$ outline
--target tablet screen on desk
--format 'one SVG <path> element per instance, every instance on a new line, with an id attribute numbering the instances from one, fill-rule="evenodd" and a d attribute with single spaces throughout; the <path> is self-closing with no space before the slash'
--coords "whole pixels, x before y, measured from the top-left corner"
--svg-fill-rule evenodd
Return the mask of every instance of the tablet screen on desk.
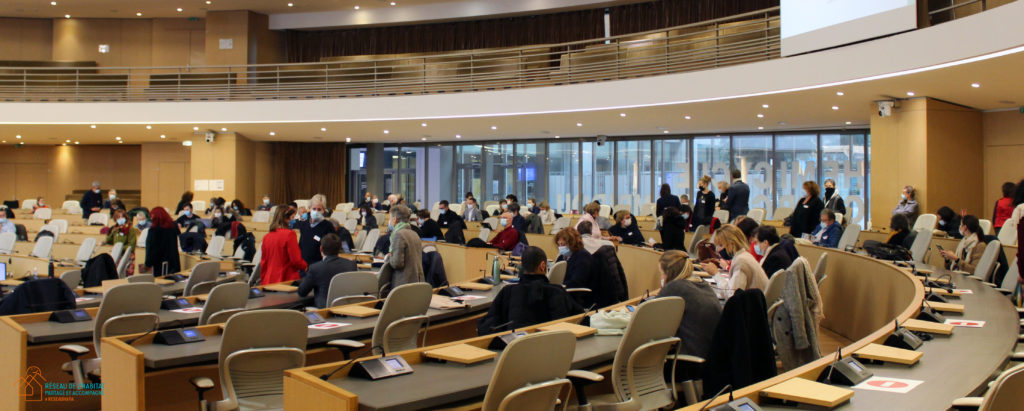
<path id="1" fill-rule="evenodd" d="M 197 330 L 193 329 L 184 329 L 183 332 L 186 338 L 194 338 L 198 336 L 198 334 Z"/>
<path id="2" fill-rule="evenodd" d="M 3 281 L 7 279 L 6 263 L 4 263 L 0 262 L 0 281 Z"/>
<path id="3" fill-rule="evenodd" d="M 74 310 L 76 311 L 72 311 L 72 315 L 77 318 L 87 318 L 88 314 L 83 310 Z"/>
<path id="4" fill-rule="evenodd" d="M 745 404 L 740 404 L 738 405 L 738 409 L 742 411 L 756 411 L 751 405 L 744 403 Z"/>
<path id="5" fill-rule="evenodd" d="M 387 365 L 394 370 L 399 370 L 403 368 L 403 364 L 399 361 L 396 359 L 387 359 L 386 362 Z"/>
<path id="6" fill-rule="evenodd" d="M 849 366 L 858 372 L 863 372 L 864 370 L 861 366 L 854 361 L 851 361 L 847 363 Z"/>

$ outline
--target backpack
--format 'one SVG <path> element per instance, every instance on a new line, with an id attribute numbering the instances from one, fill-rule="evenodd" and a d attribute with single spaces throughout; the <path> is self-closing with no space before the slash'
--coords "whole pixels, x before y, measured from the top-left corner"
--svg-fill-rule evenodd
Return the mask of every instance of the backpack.
<path id="1" fill-rule="evenodd" d="M 42 237 L 48 236 L 50 237 L 54 237 L 53 233 L 47 230 L 43 230 L 38 233 L 33 241 L 36 242 Z"/>
<path id="2" fill-rule="evenodd" d="M 256 252 L 255 243 L 255 236 L 251 233 L 245 233 L 235 238 L 233 245 L 233 251 L 237 252 L 238 248 L 242 246 L 243 252 L 243 260 L 248 261 L 252 260 Z"/>
<path id="3" fill-rule="evenodd" d="M 109 253 L 101 253 L 87 261 L 85 266 L 82 271 L 83 277 L 83 287 L 89 287 L 100 286 L 103 280 L 118 279 L 118 275 L 115 262 Z"/>
<path id="4" fill-rule="evenodd" d="M 889 261 L 908 261 L 913 259 L 912 255 L 908 249 L 899 245 L 893 245 L 886 243 L 870 240 L 864 242 L 863 247 L 866 252 L 872 257 L 877 259 Z"/>

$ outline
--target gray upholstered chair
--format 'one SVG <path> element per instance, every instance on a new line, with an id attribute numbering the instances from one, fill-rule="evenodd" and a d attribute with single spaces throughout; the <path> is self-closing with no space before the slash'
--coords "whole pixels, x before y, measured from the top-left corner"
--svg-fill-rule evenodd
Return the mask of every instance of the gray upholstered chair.
<path id="1" fill-rule="evenodd" d="M 420 282 L 402 285 L 394 289 L 389 293 L 379 314 L 372 335 L 371 344 L 371 352 L 380 355 L 418 348 L 417 340 L 418 332 L 428 319 L 426 315 L 432 295 L 432 290 L 429 283 Z M 349 352 L 365 347 L 365 343 L 342 339 L 330 341 L 328 345 L 333 346 L 341 350 L 344 358 L 348 358 Z"/>
<path id="2" fill-rule="evenodd" d="M 370 272 L 361 272 L 357 271 L 353 272 L 340 273 L 332 277 L 328 290 L 328 294 L 326 300 L 329 307 L 373 300 L 378 299 L 377 278 L 377 274 Z"/>
<path id="3" fill-rule="evenodd" d="M 246 283 L 238 282 L 224 284 L 218 285 L 211 290 L 199 318 L 199 325 L 225 322 L 227 318 L 245 308 L 248 300 L 249 288 Z"/>
<path id="4" fill-rule="evenodd" d="M 82 274 L 81 270 L 71 270 L 61 273 L 60 278 L 70 289 L 75 290 L 81 283 L 82 278 Z"/>
<path id="5" fill-rule="evenodd" d="M 983 397 L 967 397 L 958 399 L 953 402 L 953 408 L 960 409 L 977 407 L 978 411 L 990 411 L 1019 409 L 1020 404 L 1024 403 L 1024 364 L 1019 364 L 1001 373 L 989 386 Z"/>
<path id="6" fill-rule="evenodd" d="M 194 295 L 193 289 L 197 285 L 206 282 L 216 282 L 219 271 L 220 263 L 216 261 L 209 261 L 200 263 L 193 267 L 183 290 L 183 296 L 189 296 Z"/>
<path id="7" fill-rule="evenodd" d="M 553 410 L 561 393 L 571 383 L 565 377 L 570 369 L 576 342 L 575 336 L 569 331 L 557 331 L 532 334 L 513 340 L 504 350 L 494 370 L 482 404 L 482 411 L 521 410 Z"/>

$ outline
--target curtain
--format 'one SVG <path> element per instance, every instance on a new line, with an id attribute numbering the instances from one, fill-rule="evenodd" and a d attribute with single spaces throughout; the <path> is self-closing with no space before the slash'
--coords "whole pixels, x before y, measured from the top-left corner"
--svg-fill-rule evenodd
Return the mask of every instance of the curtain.
<path id="1" fill-rule="evenodd" d="M 273 146 L 273 170 L 271 198 L 287 202 L 297 199 L 309 199 L 315 194 L 324 194 L 327 198 L 326 208 L 333 209 L 335 204 L 345 201 L 345 174 L 346 152 L 344 143 L 309 143 L 275 142 Z"/>
<path id="2" fill-rule="evenodd" d="M 662 0 L 650 2 L 632 4 L 615 7 L 611 9 L 611 27 L 612 35 L 620 35 L 654 30 L 726 17 L 767 8 L 779 6 L 779 0 Z"/>

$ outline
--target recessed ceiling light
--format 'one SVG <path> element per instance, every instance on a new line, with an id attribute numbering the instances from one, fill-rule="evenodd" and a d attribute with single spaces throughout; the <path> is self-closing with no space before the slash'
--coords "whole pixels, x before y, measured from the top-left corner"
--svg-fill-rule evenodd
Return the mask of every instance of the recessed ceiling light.
<path id="1" fill-rule="evenodd" d="M 769 105 L 768 104 L 762 104 L 762 108 L 767 108 L 765 109 L 769 108 Z"/>
<path id="2" fill-rule="evenodd" d="M 162 134 L 160 136 L 161 139 L 166 139 L 166 135 Z"/>
<path id="3" fill-rule="evenodd" d="M 628 115 L 625 113 L 620 113 L 620 117 L 625 117 Z"/>
<path id="4" fill-rule="evenodd" d="M 345 141 L 348 143 L 351 142 L 351 138 L 350 137 L 346 137 Z"/>
<path id="5" fill-rule="evenodd" d="M 116 139 L 114 140 L 120 141 L 123 139 L 119 136 L 118 136 L 114 138 Z"/>
<path id="6" fill-rule="evenodd" d="M 184 140 L 186 141 L 182 141 L 182 145 L 185 146 L 189 147 L 193 145 L 192 141 L 190 140 Z"/>
<path id="7" fill-rule="evenodd" d="M 384 134 L 389 134 L 389 130 L 385 129 L 384 131 L 383 129 Z"/>
<path id="8" fill-rule="evenodd" d="M 147 129 L 152 129 L 152 126 L 151 125 L 147 125 L 146 128 Z"/>
<path id="9" fill-rule="evenodd" d="M 397 3 L 392 1 L 391 3 L 390 1 L 390 5 L 392 6 L 396 6 L 397 4 Z"/>
<path id="10" fill-rule="evenodd" d="M 690 120 L 691 118 L 691 116 L 687 115 L 683 117 L 685 118 L 683 119 Z"/>
<path id="11" fill-rule="evenodd" d="M 222 126 L 221 131 L 225 131 L 226 133 L 227 129 L 228 128 L 223 128 Z"/>
<path id="12" fill-rule="evenodd" d="M 664 134 L 668 134 L 669 132 L 669 130 L 664 130 L 663 132 Z"/>
<path id="13" fill-rule="evenodd" d="M 79 144 L 79 141 L 75 141 L 74 144 L 77 145 Z"/>
<path id="14" fill-rule="evenodd" d="M 582 123 L 576 123 L 577 128 L 578 127 L 582 127 Z"/>
<path id="15" fill-rule="evenodd" d="M 118 141 L 118 144 L 123 144 L 123 141 Z"/>
<path id="16" fill-rule="evenodd" d="M 831 106 L 832 110 L 839 110 L 839 107 L 837 106 L 832 106 L 832 108 Z"/>
<path id="17" fill-rule="evenodd" d="M 427 139 L 426 137 L 422 137 L 421 140 L 422 141 L 426 141 Z"/>
<path id="18" fill-rule="evenodd" d="M 194 126 L 193 129 L 194 131 L 198 131 L 199 129 L 199 127 L 198 126 Z"/>
<path id="19" fill-rule="evenodd" d="M 70 139 L 65 139 L 67 140 L 64 142 L 69 143 L 72 141 Z"/>
<path id="20" fill-rule="evenodd" d="M 759 113 L 758 115 L 757 113 L 757 117 L 760 118 L 764 118 L 764 114 Z"/>
<path id="21" fill-rule="evenodd" d="M 560 137 L 561 136 L 557 135 L 553 138 L 558 139 L 560 139 Z"/>
<path id="22" fill-rule="evenodd" d="M 844 94 L 845 93 L 841 91 L 837 91 L 836 94 L 838 96 L 843 96 Z"/>
<path id="23" fill-rule="evenodd" d="M 973 83 L 972 82 L 971 87 L 976 88 L 980 88 L 980 84 L 978 83 Z"/>
<path id="24" fill-rule="evenodd" d="M 90 127 L 93 129 L 97 128 L 96 127 L 96 125 L 91 125 Z"/>
<path id="25" fill-rule="evenodd" d="M 357 5 L 355 6 L 354 7 L 355 10 L 359 10 L 360 8 L 361 7 Z"/>
<path id="26" fill-rule="evenodd" d="M 853 123 L 850 121 L 846 121 L 845 123 L 846 125 L 850 125 Z"/>
<path id="27" fill-rule="evenodd" d="M 325 126 L 324 128 L 323 126 L 321 129 L 322 132 L 325 132 L 326 130 Z"/>
<path id="28" fill-rule="evenodd" d="M 62 146 L 66 146 L 68 144 L 66 143 L 62 143 Z"/>
<path id="29" fill-rule="evenodd" d="M 762 130 L 765 128 L 762 126 L 758 126 L 757 128 L 758 130 Z"/>
<path id="30" fill-rule="evenodd" d="M 422 128 L 423 127 L 427 127 L 427 123 L 421 123 Z"/>
<path id="31" fill-rule="evenodd" d="M 180 8 L 180 7 L 176 9 L 178 13 L 179 12 L 182 12 L 183 10 L 183 8 Z"/>
<path id="32" fill-rule="evenodd" d="M 138 16 L 142 16 L 142 13 L 141 12 L 137 12 L 136 15 Z"/>
<path id="33" fill-rule="evenodd" d="M 293 7 L 294 4 L 292 3 L 287 3 L 288 8 L 289 7 Z"/>
<path id="34" fill-rule="evenodd" d="M 277 134 L 273 131 L 270 131 L 269 134 L 271 136 L 273 136 Z"/>
<path id="35" fill-rule="evenodd" d="M 206 3 L 204 4 L 212 4 L 212 1 L 208 0 L 204 2 Z"/>
<path id="36" fill-rule="evenodd" d="M 22 139 L 22 136 L 20 135 L 16 135 L 16 139 Z"/>
<path id="37" fill-rule="evenodd" d="M 71 18 L 71 15 L 70 14 L 66 14 L 65 17 L 67 19 Z"/>
<path id="38" fill-rule="evenodd" d="M 57 2 L 56 1 L 52 1 L 50 2 L 51 6 L 56 6 L 57 4 Z"/>
<path id="39" fill-rule="evenodd" d="M 497 130 L 497 126 L 491 126 L 492 131 L 493 130 Z"/>
<path id="40" fill-rule="evenodd" d="M 908 95 L 906 96 L 913 96 L 916 94 L 912 91 L 908 91 L 906 94 Z"/>

